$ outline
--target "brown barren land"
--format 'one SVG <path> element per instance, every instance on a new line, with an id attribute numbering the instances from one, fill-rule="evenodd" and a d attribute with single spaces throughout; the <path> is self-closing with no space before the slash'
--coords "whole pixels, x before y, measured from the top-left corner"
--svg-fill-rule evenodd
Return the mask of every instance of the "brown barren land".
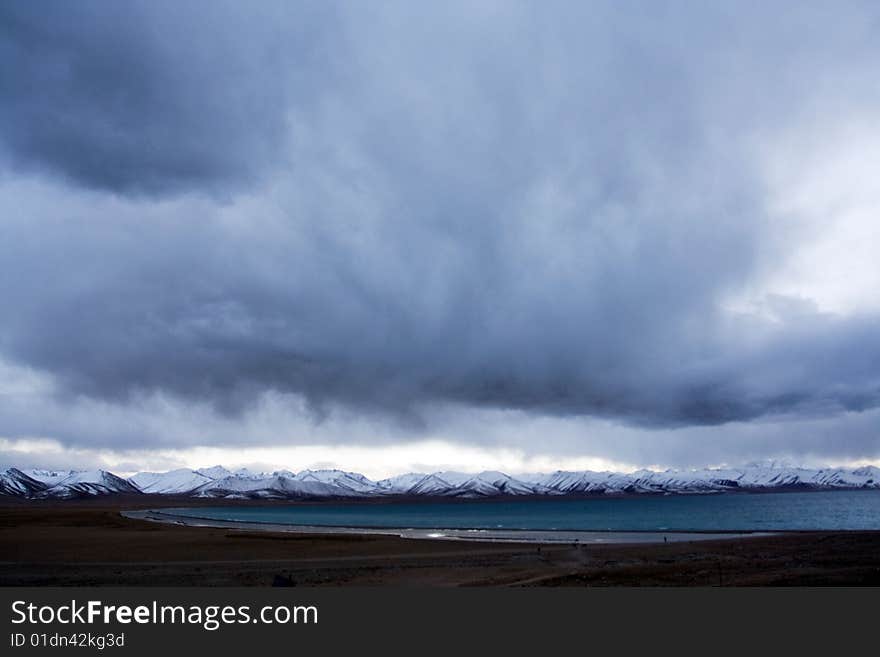
<path id="1" fill-rule="evenodd" d="M 341 585 L 512 586 L 618 586 L 880 585 L 880 532 L 802 532 L 714 541 L 642 545 L 546 545 L 417 540 L 375 535 L 313 535 L 177 526 L 123 518 L 119 512 L 126 509 L 194 505 L 193 500 L 116 499 L 107 500 L 12 503 L 0 507 L 0 585 L 202 586 Z"/>

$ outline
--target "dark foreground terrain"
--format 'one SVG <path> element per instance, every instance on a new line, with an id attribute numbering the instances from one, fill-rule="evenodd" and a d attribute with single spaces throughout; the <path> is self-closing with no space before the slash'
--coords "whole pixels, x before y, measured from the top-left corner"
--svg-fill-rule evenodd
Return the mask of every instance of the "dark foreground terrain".
<path id="1" fill-rule="evenodd" d="M 143 502 L 86 501 L 0 505 L 0 585 L 119 585 L 126 586 L 181 585 L 235 586 L 308 585 L 555 586 L 880 585 L 880 532 L 808 532 L 728 540 L 659 545 L 551 546 L 412 540 L 383 536 L 339 536 L 288 534 L 177 526 L 125 519 L 119 510 L 143 506 Z"/>

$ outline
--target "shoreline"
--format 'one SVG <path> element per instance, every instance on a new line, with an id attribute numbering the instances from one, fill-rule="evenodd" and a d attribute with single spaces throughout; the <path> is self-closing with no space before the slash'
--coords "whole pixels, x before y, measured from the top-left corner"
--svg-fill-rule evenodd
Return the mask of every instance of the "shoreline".
<path id="1" fill-rule="evenodd" d="M 772 536 L 781 532 L 741 530 L 729 531 L 623 530 L 489 529 L 459 528 L 409 528 L 358 526 L 305 525 L 256 521 L 225 520 L 198 516 L 184 515 L 157 509 L 119 511 L 121 516 L 130 519 L 193 527 L 246 530 L 266 532 L 340 536 L 349 535 L 380 536 L 392 536 L 405 539 L 486 542 L 493 543 L 608 545 L 643 544 L 659 544 L 709 540 L 731 540 L 735 539 Z"/>

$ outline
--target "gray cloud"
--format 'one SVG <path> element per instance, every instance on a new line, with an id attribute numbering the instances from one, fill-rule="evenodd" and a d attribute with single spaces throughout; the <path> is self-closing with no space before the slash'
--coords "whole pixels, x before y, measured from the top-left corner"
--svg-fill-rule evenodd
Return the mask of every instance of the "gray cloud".
<path id="1" fill-rule="evenodd" d="M 4 144 L 13 165 L 24 171 L 43 171 L 62 176 L 76 185 L 126 194 L 155 195 L 197 189 L 220 195 L 250 183 L 283 158 L 287 110 L 300 99 L 290 94 L 322 63 L 317 40 L 321 38 L 323 9 L 303 3 L 294 21 L 277 22 L 279 7 L 269 2 L 246 8 L 229 2 L 140 2 L 111 3 L 87 0 L 83 2 L 7 3 L 0 9 L 0 90 L 5 100 L 0 109 Z"/>
<path id="2" fill-rule="evenodd" d="M 675 3 L 625 10 L 612 3 L 535 5 L 506 3 L 450 8 L 386 4 L 357 7 L 265 5 L 256 13 L 225 4 L 188 5 L 79 3 L 29 9 L 21 2 L 1 9 L 2 142 L 8 167 L 0 198 L 4 216 L 0 246 L 0 356 L 51 374 L 59 399 L 91 398 L 123 405 L 150 393 L 209 404 L 230 417 L 248 412 L 268 390 L 305 397 L 316 417 L 338 408 L 424 425 L 431 406 L 447 404 L 562 416 L 596 416 L 652 428 L 696 427 L 775 416 L 810 419 L 880 406 L 880 319 L 874 314 L 831 316 L 778 296 L 773 319 L 730 315 L 721 305 L 799 245 L 776 229 L 754 143 L 834 98 L 875 108 L 869 87 L 880 49 L 866 38 L 877 17 L 870 4 L 835 8 L 696 8 Z"/>

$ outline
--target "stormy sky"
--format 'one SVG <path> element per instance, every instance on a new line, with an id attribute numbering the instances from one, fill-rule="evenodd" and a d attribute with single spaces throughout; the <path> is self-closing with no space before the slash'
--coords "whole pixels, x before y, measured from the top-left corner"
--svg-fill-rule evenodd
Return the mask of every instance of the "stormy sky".
<path id="1" fill-rule="evenodd" d="M 875 2 L 394 2 L 12 2 L 0 4 L 0 464 L 27 466 L 103 465 L 125 470 L 225 463 L 291 467 L 337 466 L 379 475 L 411 469 L 696 467 L 778 458 L 805 464 L 880 462 L 880 6 Z"/>

